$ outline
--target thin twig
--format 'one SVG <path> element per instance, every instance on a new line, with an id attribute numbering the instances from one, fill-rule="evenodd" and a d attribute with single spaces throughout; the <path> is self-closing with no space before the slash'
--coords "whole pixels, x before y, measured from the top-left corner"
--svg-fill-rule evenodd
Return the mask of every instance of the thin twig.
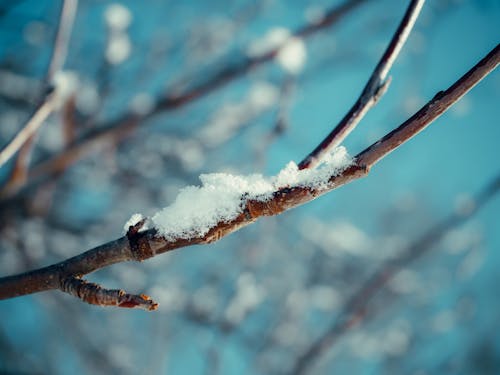
<path id="1" fill-rule="evenodd" d="M 305 158 L 299 164 L 299 169 L 311 168 L 318 164 L 323 156 L 330 150 L 339 145 L 351 132 L 365 115 L 378 101 L 385 93 L 390 83 L 390 78 L 386 80 L 388 73 L 409 35 L 417 19 L 425 0 L 412 0 L 409 5 L 404 16 L 399 25 L 389 44 L 359 97 L 355 103 L 340 122 L 316 148 Z"/>
<path id="2" fill-rule="evenodd" d="M 76 10 L 77 0 L 64 0 L 62 4 L 57 33 L 55 39 L 51 57 L 45 78 L 45 82 L 44 97 L 24 126 L 4 148 L 0 153 L 0 168 L 34 135 L 43 124 L 46 119 L 57 107 L 57 92 L 51 88 L 55 74 L 62 68 L 67 52 L 68 44 Z"/>
<path id="3" fill-rule="evenodd" d="M 424 129 L 462 97 L 488 74 L 496 68 L 500 62 L 500 43 L 492 51 L 449 88 L 443 91 L 438 92 L 434 97 L 416 113 L 397 128 L 356 156 L 358 164 L 372 166 L 399 146 Z"/>
<path id="4" fill-rule="evenodd" d="M 213 242 L 253 222 L 260 217 L 274 215 L 307 202 L 336 188 L 366 175 L 373 165 L 437 118 L 459 98 L 495 68 L 500 63 L 500 45 L 498 45 L 484 58 L 447 90 L 437 95 L 415 115 L 395 130 L 357 156 L 357 162 L 339 174 L 330 177 L 328 185 L 321 188 L 315 188 L 300 186 L 282 188 L 276 191 L 268 201 L 249 200 L 243 196 L 242 200 L 244 208 L 242 213 L 229 222 L 219 222 L 204 235 L 188 239 L 167 239 L 160 237 L 154 229 L 142 231 L 137 227 L 131 227 L 127 236 L 105 244 L 57 264 L 22 274 L 0 278 L 0 300 L 52 289 L 61 289 L 61 282 L 68 277 L 79 277 L 115 263 L 134 260 L 141 261 L 168 251 L 191 245 Z"/>
<path id="5" fill-rule="evenodd" d="M 70 277 L 61 281 L 61 290 L 82 300 L 87 303 L 100 306 L 114 306 L 126 308 L 139 308 L 149 311 L 156 310 L 158 306 L 150 297 L 143 294 L 139 295 L 129 294 L 120 289 L 106 289 L 97 284 L 93 283 L 74 277 Z"/>
<path id="6" fill-rule="evenodd" d="M 47 74 L 47 81 L 50 82 L 53 80 L 55 74 L 62 69 L 62 67 L 66 59 L 68 48 L 77 8 L 78 0 L 63 0 L 58 29 L 55 40 L 52 54 Z"/>
<path id="7" fill-rule="evenodd" d="M 291 373 L 298 375 L 307 373 L 316 360 L 333 347 L 337 339 L 351 327 L 358 323 L 365 315 L 367 304 L 397 273 L 427 252 L 445 236 L 450 230 L 471 218 L 495 196 L 500 190 L 500 173 L 484 187 L 474 200 L 473 208 L 465 213 L 461 212 L 453 214 L 435 226 L 428 232 L 423 235 L 410 246 L 394 259 L 389 260 L 380 265 L 370 278 L 363 282 L 361 286 L 347 301 L 333 324 L 317 339 L 306 349 L 296 362 Z"/>
<path id="8" fill-rule="evenodd" d="M 52 112 L 56 108 L 55 94 L 54 92 L 50 93 L 34 111 L 25 125 L 4 148 L 0 153 L 0 168 L 21 148 L 30 137 L 34 135 L 41 126 L 45 120 Z"/>

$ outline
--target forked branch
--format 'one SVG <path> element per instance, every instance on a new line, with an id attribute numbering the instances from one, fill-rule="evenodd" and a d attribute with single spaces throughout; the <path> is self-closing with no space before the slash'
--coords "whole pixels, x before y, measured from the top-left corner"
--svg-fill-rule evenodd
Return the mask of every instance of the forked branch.
<path id="1" fill-rule="evenodd" d="M 492 51 L 449 88 L 438 94 L 413 116 L 399 127 L 359 154 L 352 165 L 338 174 L 330 176 L 327 185 L 320 188 L 297 186 L 286 186 L 275 191 L 271 198 L 264 202 L 241 197 L 244 208 L 238 216 L 228 222 L 219 222 L 204 235 L 187 239 L 183 238 L 166 239 L 159 236 L 155 229 L 140 231 L 142 223 L 129 229 L 128 235 L 100 246 L 62 262 L 26 273 L 0 279 L 0 300 L 52 289 L 63 289 L 63 281 L 70 277 L 80 278 L 84 275 L 116 263 L 127 261 L 141 261 L 168 251 L 191 245 L 209 243 L 217 240 L 253 222 L 260 217 L 274 215 L 307 202 L 338 187 L 364 176 L 369 172 L 370 168 L 400 145 L 429 125 L 500 63 L 500 45 L 497 45 Z"/>
<path id="2" fill-rule="evenodd" d="M 387 75 L 408 37 L 414 25 L 423 6 L 425 0 L 412 0 L 409 5 L 404 16 L 399 25 L 388 46 L 377 65 L 358 99 L 336 127 L 327 136 L 310 154 L 299 163 L 299 168 L 302 169 L 313 167 L 319 163 L 321 159 L 328 151 L 337 146 L 344 140 L 357 125 L 365 115 L 378 101 L 386 92 L 390 83 L 390 78 L 387 80 Z"/>

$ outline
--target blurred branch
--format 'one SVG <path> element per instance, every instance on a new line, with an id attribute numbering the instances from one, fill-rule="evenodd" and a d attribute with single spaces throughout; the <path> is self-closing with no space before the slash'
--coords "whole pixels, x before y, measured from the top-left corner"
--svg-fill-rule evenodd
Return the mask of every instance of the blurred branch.
<path id="1" fill-rule="evenodd" d="M 56 108 L 55 93 L 51 92 L 47 96 L 38 106 L 34 111 L 30 118 L 24 126 L 7 145 L 0 152 L 0 168 L 20 149 L 41 126 L 45 120 L 52 112 Z"/>
<path id="2" fill-rule="evenodd" d="M 46 78 L 49 83 L 53 80 L 55 74 L 62 69 L 62 67 L 66 59 L 68 48 L 77 8 L 78 0 L 63 0 L 58 29 L 55 40 L 51 58 Z"/>
<path id="3" fill-rule="evenodd" d="M 409 5 L 401 22 L 380 60 L 359 97 L 353 106 L 340 122 L 324 140 L 305 158 L 299 164 L 299 169 L 311 168 L 318 164 L 323 156 L 330 150 L 339 145 L 351 132 L 365 115 L 379 100 L 386 92 L 390 83 L 390 78 L 386 80 L 389 71 L 406 41 L 417 19 L 425 0 L 412 0 Z"/>
<path id="4" fill-rule="evenodd" d="M 140 231 L 144 221 L 130 228 L 126 236 L 102 245 L 79 255 L 59 263 L 23 274 L 0 278 L 0 300 L 52 289 L 63 289 L 63 281 L 70 277 L 78 278 L 84 275 L 116 263 L 133 260 L 142 261 L 165 252 L 191 245 L 211 243 L 253 222 L 260 217 L 275 215 L 310 201 L 323 194 L 366 175 L 377 162 L 393 150 L 419 132 L 432 122 L 498 65 L 500 61 L 500 45 L 497 45 L 492 51 L 449 88 L 439 93 L 417 113 L 399 127 L 359 154 L 352 165 L 338 174 L 330 176 L 326 185 L 321 187 L 289 186 L 280 188 L 266 201 L 249 200 L 244 194 L 241 198 L 243 210 L 238 216 L 227 222 L 219 222 L 204 235 L 187 239 L 183 238 L 166 239 L 160 236 L 155 229 Z"/>
<path id="5" fill-rule="evenodd" d="M 299 28 L 280 44 L 271 49 L 256 56 L 246 58 L 242 63 L 225 67 L 200 84 L 193 87 L 180 94 L 173 94 L 168 92 L 154 104 L 153 108 L 146 114 L 138 114 L 133 111 L 128 111 L 118 118 L 106 123 L 96 124 L 95 129 L 53 157 L 34 166 L 28 175 L 28 182 L 35 182 L 39 179 L 53 176 L 63 171 L 69 166 L 86 155 L 95 151 L 96 146 L 105 145 L 109 142 L 118 142 L 138 126 L 151 118 L 161 113 L 175 110 L 195 101 L 220 88 L 258 67 L 273 60 L 282 48 L 294 37 L 305 38 L 311 36 L 320 31 L 335 24 L 341 20 L 350 12 L 368 0 L 345 0 L 342 4 L 334 6 L 327 11 L 322 19 L 317 22 L 309 23 Z M 2 194 L 4 199 L 16 194 L 19 190 L 13 190 Z"/>
<path id="6" fill-rule="evenodd" d="M 4 148 L 0 153 L 0 168 L 34 135 L 43 124 L 47 117 L 57 108 L 59 96 L 58 89 L 54 90 L 52 86 L 55 74 L 61 69 L 66 57 L 69 40 L 76 10 L 77 0 L 63 0 L 58 27 L 50 60 L 45 79 L 44 97 L 27 122 L 24 126 Z M 33 144 L 30 141 L 28 149 Z"/>
<path id="7" fill-rule="evenodd" d="M 360 287 L 347 301 L 330 328 L 311 344 L 297 360 L 291 373 L 296 374 L 305 374 L 320 357 L 332 348 L 336 341 L 351 327 L 357 324 L 364 316 L 369 302 L 397 273 L 431 249 L 451 230 L 471 218 L 495 196 L 500 190 L 500 173 L 493 180 L 488 182 L 476 197 L 470 210 L 454 213 L 436 225 L 395 258 L 387 261 L 380 265 L 370 278 L 363 282 Z"/>

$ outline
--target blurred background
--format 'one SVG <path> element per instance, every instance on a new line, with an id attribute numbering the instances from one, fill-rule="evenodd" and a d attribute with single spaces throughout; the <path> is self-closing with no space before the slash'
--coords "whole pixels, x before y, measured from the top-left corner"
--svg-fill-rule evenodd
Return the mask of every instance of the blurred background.
<path id="1" fill-rule="evenodd" d="M 499 126 L 500 74 L 497 69 L 430 127 L 380 162 L 368 176 L 278 217 L 266 218 L 214 244 L 181 249 L 143 262 L 114 265 L 87 277 L 105 286 L 150 295 L 161 304 L 156 312 L 90 306 L 60 292 L 47 292 L 0 302 L 0 372 L 14 374 L 158 374 L 346 374 L 492 374 L 500 372 L 500 300 L 498 296 L 500 253 L 500 199 L 493 197 L 472 217 L 476 194 L 499 174 Z M 314 148 L 354 103 L 401 19 L 408 2 L 396 0 L 313 0 L 111 1 L 86 0 L 78 3 L 64 66 L 56 76 L 69 93 L 29 143 L 0 169 L 0 271 L 3 276 L 51 264 L 123 235 L 123 225 L 135 211 L 151 215 L 174 200 L 179 188 L 198 183 L 200 173 L 218 172 L 275 174 L 291 160 L 298 162 Z M 497 44 L 500 36 L 500 4 L 494 0 L 429 0 L 390 75 L 394 78 L 388 92 L 344 144 L 353 156 L 409 117 L 440 90 L 447 88 Z M 62 1 L 0 1 L 0 140 L 2 148 L 19 131 L 45 95 L 47 72 L 61 13 Z M 374 299 L 351 301 L 373 274 L 396 260 L 398 272 L 385 286 L 373 282 Z M 272 57 L 268 52 L 299 30 L 288 51 Z M 334 324 L 349 316 L 349 306 L 356 306 L 355 319 L 340 329 Z M 442 225 L 451 214 L 466 220 L 459 224 Z M 420 239 L 434 229 L 439 233 L 426 242 Z"/>

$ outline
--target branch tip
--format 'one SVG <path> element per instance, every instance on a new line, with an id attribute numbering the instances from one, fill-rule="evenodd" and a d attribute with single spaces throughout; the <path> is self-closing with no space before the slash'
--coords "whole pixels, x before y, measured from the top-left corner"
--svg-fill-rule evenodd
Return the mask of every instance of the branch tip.
<path id="1" fill-rule="evenodd" d="M 76 297 L 89 304 L 101 306 L 113 306 L 125 308 L 138 308 L 149 311 L 157 310 L 158 304 L 148 296 L 143 294 L 137 295 L 127 293 L 123 290 L 119 289 L 106 289 L 95 283 L 76 277 L 69 277 L 61 280 L 60 290 Z"/>

